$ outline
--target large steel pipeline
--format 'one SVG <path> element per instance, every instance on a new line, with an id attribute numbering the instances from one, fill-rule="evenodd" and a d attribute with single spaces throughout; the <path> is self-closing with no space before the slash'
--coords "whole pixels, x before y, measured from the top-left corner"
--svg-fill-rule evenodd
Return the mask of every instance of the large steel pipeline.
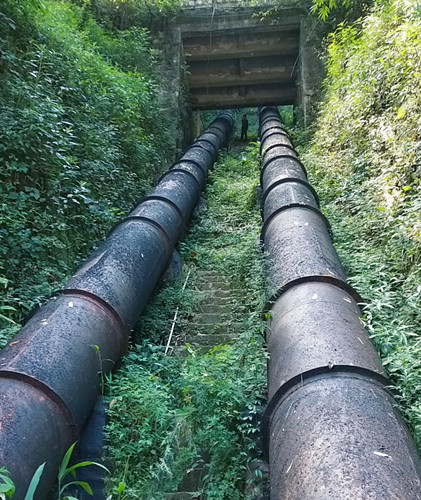
<path id="1" fill-rule="evenodd" d="M 264 226 L 262 236 L 269 260 L 269 290 L 271 309 L 271 320 L 267 339 L 270 358 L 268 369 L 269 402 L 263 420 L 263 431 L 266 450 L 269 456 L 271 500 L 358 500 L 410 500 L 421 499 L 421 462 L 414 443 L 397 409 L 380 359 L 361 323 L 358 295 L 346 282 L 346 277 L 330 239 L 328 222 L 319 209 L 317 195 L 308 183 L 306 173 L 282 125 L 276 108 L 268 107 L 260 110 L 260 124 Z"/>
<path id="2" fill-rule="evenodd" d="M 54 482 L 60 461 L 69 445 L 77 439 L 94 405 L 100 390 L 100 376 L 110 371 L 126 350 L 129 334 L 152 292 L 170 261 L 175 244 L 182 234 L 206 180 L 207 171 L 212 165 L 220 148 L 228 139 L 233 127 L 233 116 L 225 112 L 217 118 L 203 135 L 199 137 L 172 168 L 166 172 L 150 195 L 140 201 L 129 215 L 112 229 L 111 233 L 69 281 L 65 287 L 33 315 L 18 335 L 0 353 L 0 465 L 8 468 L 16 484 L 15 500 L 22 500 L 32 476 L 39 465 L 46 462 L 46 466 L 35 499 L 45 500 Z"/>

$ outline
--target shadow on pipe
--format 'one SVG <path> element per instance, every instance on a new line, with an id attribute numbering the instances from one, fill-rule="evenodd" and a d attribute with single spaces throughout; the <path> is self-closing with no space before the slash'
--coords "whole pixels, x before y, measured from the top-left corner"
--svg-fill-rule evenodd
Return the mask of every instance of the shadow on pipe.
<path id="1" fill-rule="evenodd" d="M 36 494 L 36 500 L 45 500 L 53 485 L 61 458 L 71 443 L 75 441 L 92 409 L 100 391 L 100 375 L 109 372 L 126 351 L 129 334 L 170 260 L 174 246 L 184 230 L 205 183 L 207 172 L 215 160 L 218 151 L 228 140 L 233 128 L 233 117 L 229 112 L 220 115 L 161 179 L 152 193 L 141 201 L 128 216 L 114 227 L 107 238 L 68 282 L 64 290 L 58 293 L 31 318 L 14 340 L 0 352 L 0 465 L 8 468 L 16 485 L 15 500 L 22 500 L 34 471 L 41 463 L 46 462 L 46 467 Z"/>

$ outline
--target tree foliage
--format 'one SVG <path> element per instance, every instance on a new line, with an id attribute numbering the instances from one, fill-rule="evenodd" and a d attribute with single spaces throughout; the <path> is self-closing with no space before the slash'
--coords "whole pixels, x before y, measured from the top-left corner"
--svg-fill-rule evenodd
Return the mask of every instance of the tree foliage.
<path id="1" fill-rule="evenodd" d="M 120 30 L 124 30 L 134 26 L 145 25 L 152 29 L 161 29 L 165 26 L 169 19 L 173 18 L 179 11 L 182 0 L 89 0 L 93 10 L 100 19 L 108 19 L 114 27 Z"/>
<path id="2" fill-rule="evenodd" d="M 151 46 L 147 29 L 135 28 L 114 35 L 97 24 L 86 6 L 77 6 L 66 1 L 6 0 L 0 6 L 1 59 L 0 64 L 0 225 L 0 285 L 3 290 L 0 311 L 6 337 L 0 337 L 0 343 L 13 334 L 24 315 L 62 282 L 105 234 L 118 217 L 123 213 L 141 196 L 170 160 L 166 155 L 172 140 L 165 132 L 166 116 L 162 113 L 164 94 L 155 68 L 159 61 L 157 52 Z"/>

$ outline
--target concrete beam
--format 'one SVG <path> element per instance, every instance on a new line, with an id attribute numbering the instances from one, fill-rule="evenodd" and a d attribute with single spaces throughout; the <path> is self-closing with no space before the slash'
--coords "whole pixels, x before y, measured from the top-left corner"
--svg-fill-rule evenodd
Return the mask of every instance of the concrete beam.
<path id="1" fill-rule="evenodd" d="M 184 54 L 189 70 L 190 103 L 193 109 L 209 109 L 266 105 L 301 104 L 305 122 L 308 122 L 309 111 L 318 85 L 318 59 L 315 47 L 320 46 L 320 35 L 316 35 L 308 11 L 311 0 L 292 0 L 288 6 L 281 7 L 278 0 L 257 0 L 261 4 L 240 0 L 232 0 L 228 3 L 223 0 L 188 0 L 189 8 L 183 7 L 182 13 L 174 22 L 180 27 Z M 275 16 L 264 16 L 274 6 L 277 12 Z"/>
<path id="2" fill-rule="evenodd" d="M 257 74 L 255 77 L 242 78 L 238 76 L 232 76 L 225 78 L 222 82 L 221 80 L 215 81 L 202 81 L 198 78 L 194 82 L 190 82 L 189 86 L 190 92 L 196 89 L 207 88 L 212 89 L 228 87 L 242 86 L 246 87 L 267 84 L 289 84 L 295 87 L 295 83 L 294 79 L 284 77 L 274 74 L 271 76 Z"/>
<path id="3" fill-rule="evenodd" d="M 219 68 L 215 71 L 192 71 L 188 81 L 190 90 L 197 88 L 206 87 L 210 88 L 215 87 L 222 87 L 240 85 L 246 86 L 277 83 L 282 84 L 288 83 L 294 86 L 295 64 L 295 59 L 292 59 L 283 64 L 278 64 L 265 67 L 251 65 L 249 61 L 242 59 L 230 61 L 229 67 Z"/>
<path id="4" fill-rule="evenodd" d="M 209 34 L 205 36 L 185 37 L 183 41 L 184 54 L 188 62 L 200 60 L 219 60 L 244 57 L 255 57 L 268 56 L 273 54 L 280 55 L 287 55 L 291 54 L 298 55 L 299 47 L 299 30 L 291 30 L 283 32 L 281 31 L 245 34 L 233 34 L 209 36 Z"/>
<path id="5" fill-rule="evenodd" d="M 299 29 L 301 19 L 306 13 L 305 9 L 289 8 L 285 8 L 274 25 L 271 19 L 262 19 L 259 15 L 255 16 L 252 14 L 257 14 L 262 11 L 248 7 L 247 9 L 239 10 L 233 12 L 225 11 L 214 11 L 211 9 L 206 10 L 194 11 L 189 16 L 184 12 L 179 18 L 177 23 L 181 30 L 183 38 L 187 36 L 203 35 L 212 33 L 214 35 L 231 32 L 232 33 L 269 32 L 295 29 Z"/>
<path id="6" fill-rule="evenodd" d="M 262 85 L 246 87 L 239 86 L 235 87 L 223 87 L 213 88 L 193 89 L 190 93 L 190 103 L 193 109 L 219 109 L 235 107 L 250 107 L 268 105 L 286 105 L 293 104 L 296 98 L 296 90 L 294 86 L 290 85 L 284 85 L 275 84 L 271 85 Z"/>
<path id="7" fill-rule="evenodd" d="M 241 85 L 253 85 L 265 83 L 293 83 L 294 75 L 297 61 L 296 57 L 281 57 L 271 56 L 273 57 L 251 58 L 244 58 L 219 61 L 197 62 L 190 64 L 189 72 L 190 70 L 189 85 L 190 89 L 205 87 L 211 87 Z"/>

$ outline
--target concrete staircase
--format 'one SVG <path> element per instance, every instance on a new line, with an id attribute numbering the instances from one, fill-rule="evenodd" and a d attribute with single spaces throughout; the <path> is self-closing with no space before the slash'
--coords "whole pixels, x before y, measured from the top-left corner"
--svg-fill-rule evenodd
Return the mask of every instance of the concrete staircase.
<path id="1" fill-rule="evenodd" d="M 243 326 L 242 323 L 235 319 L 233 308 L 236 302 L 241 300 L 241 290 L 231 288 L 227 278 L 217 271 L 196 271 L 195 284 L 196 291 L 200 299 L 199 307 L 194 316 L 194 320 L 188 325 L 188 331 L 182 331 L 179 339 L 184 345 L 189 344 L 195 349 L 205 352 L 218 345 L 231 343 L 235 341 L 240 333 Z M 177 353 L 183 352 L 178 348 Z"/>
<path id="2" fill-rule="evenodd" d="M 199 304 L 192 321 L 184 331 L 179 332 L 177 339 L 177 345 L 173 354 L 180 355 L 186 355 L 187 351 L 185 346 L 188 342 L 195 351 L 204 353 L 216 346 L 222 344 L 234 343 L 238 338 L 244 325 L 239 321 L 238 316 L 239 305 L 243 302 L 242 290 L 231 288 L 228 278 L 216 270 L 198 270 L 192 278 L 196 292 L 200 298 Z M 185 476 L 180 484 L 177 492 L 166 495 L 166 500 L 206 500 L 206 496 L 202 492 L 202 478 L 204 471 L 202 467 L 197 465 L 186 472 Z M 245 494 L 246 500 L 270 500 L 263 481 L 255 480 L 259 476 L 267 479 L 268 469 L 266 462 L 260 460 L 250 464 L 246 474 L 247 484 Z M 256 475 L 256 469 L 258 469 L 259 475 Z"/>
<path id="3" fill-rule="evenodd" d="M 200 298 L 199 305 L 192 322 L 188 324 L 187 331 L 181 331 L 177 339 L 178 346 L 173 350 L 175 355 L 186 355 L 187 351 L 185 347 L 188 343 L 196 352 L 205 353 L 217 345 L 233 343 L 238 338 L 243 325 L 235 319 L 234 312 L 235 305 L 241 298 L 241 290 L 231 288 L 227 278 L 217 271 L 198 270 L 193 278 L 196 291 Z M 166 500 L 205 500 L 205 496 L 200 494 L 203 471 L 200 467 L 195 467 L 187 472 L 176 493 L 166 494 Z"/>

